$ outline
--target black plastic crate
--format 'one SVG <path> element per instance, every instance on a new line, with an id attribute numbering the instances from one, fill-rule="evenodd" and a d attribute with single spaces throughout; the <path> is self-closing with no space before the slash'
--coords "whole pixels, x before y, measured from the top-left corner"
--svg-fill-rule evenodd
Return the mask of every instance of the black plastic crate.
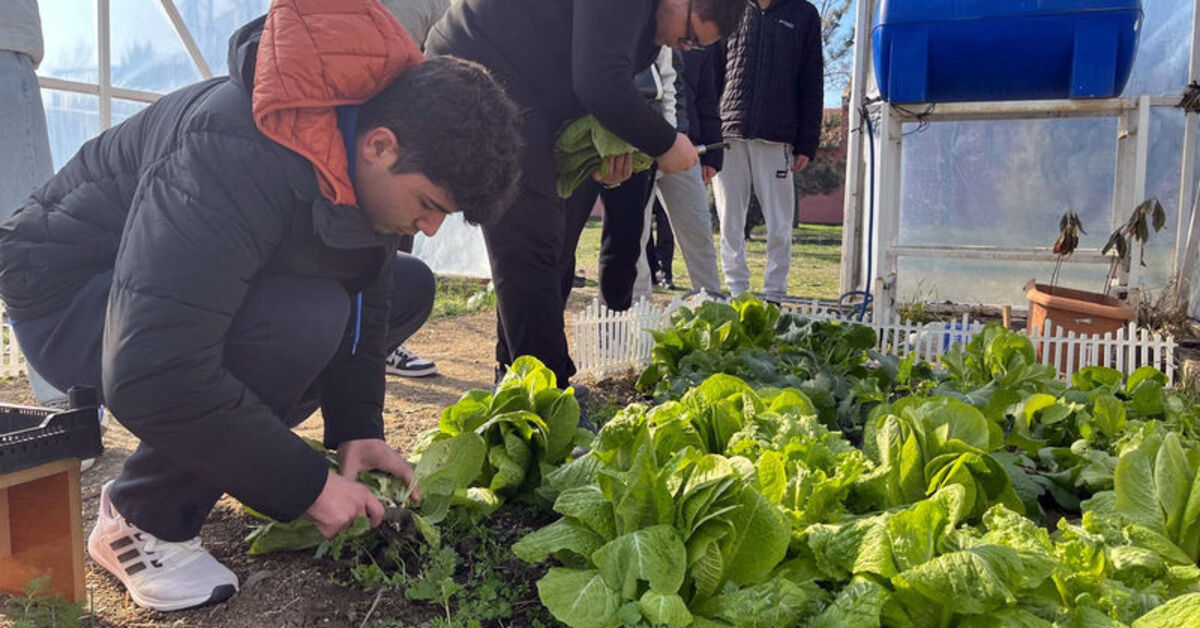
<path id="1" fill-rule="evenodd" d="M 99 408 L 93 404 L 66 410 L 6 404 L 0 404 L 0 474 L 13 472 L 66 458 L 88 459 L 102 454 L 101 432 Z M 72 394 L 73 402 L 77 395 Z"/>

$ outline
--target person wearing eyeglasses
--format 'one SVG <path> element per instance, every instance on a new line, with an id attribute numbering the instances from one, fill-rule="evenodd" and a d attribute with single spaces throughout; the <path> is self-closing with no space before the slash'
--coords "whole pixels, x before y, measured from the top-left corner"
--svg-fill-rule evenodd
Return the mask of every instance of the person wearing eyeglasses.
<path id="1" fill-rule="evenodd" d="M 749 290 L 750 275 L 746 259 L 745 226 L 751 191 L 758 197 L 767 228 L 767 259 L 763 291 L 765 300 L 777 303 L 786 295 L 791 259 L 792 228 L 795 211 L 794 173 L 802 172 L 816 153 L 823 116 L 823 60 L 820 14 L 807 0 L 758 0 L 746 6 L 744 22 L 726 41 L 724 65 L 725 84 L 721 102 L 722 133 L 731 146 L 725 151 L 723 168 L 713 181 L 721 233 L 721 258 L 727 287 L 734 297 Z"/>
<path id="2" fill-rule="evenodd" d="M 576 370 L 568 350 L 563 321 L 566 293 L 562 270 L 575 255 L 564 203 L 556 194 L 553 146 L 558 132 L 565 123 L 588 113 L 639 150 L 654 157 L 660 172 L 671 173 L 689 169 L 700 160 L 692 142 L 656 113 L 634 85 L 634 76 L 653 64 L 660 46 L 686 48 L 712 44 L 736 28 L 744 12 L 744 0 L 460 0 L 435 27 L 426 42 L 427 55 L 452 55 L 478 62 L 488 68 L 522 110 L 523 142 L 521 191 L 501 222 L 483 229 L 498 300 L 497 374 L 520 355 L 535 355 L 557 374 L 559 385 L 565 386 Z M 632 175 L 631 155 L 612 157 L 598 182 L 613 187 Z"/>

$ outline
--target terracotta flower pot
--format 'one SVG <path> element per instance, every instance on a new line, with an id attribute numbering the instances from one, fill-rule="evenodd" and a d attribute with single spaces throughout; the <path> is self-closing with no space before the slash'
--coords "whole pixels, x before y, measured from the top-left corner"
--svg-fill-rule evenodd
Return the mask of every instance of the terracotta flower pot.
<path id="1" fill-rule="evenodd" d="M 1116 297 L 1103 294 L 1031 282 L 1026 285 L 1026 297 L 1030 303 L 1027 333 L 1032 335 L 1034 330 L 1051 331 L 1044 329 L 1046 321 L 1050 320 L 1052 327 L 1074 332 L 1078 336 L 1099 336 L 1116 331 L 1137 318 L 1136 309 Z M 1072 371 L 1077 370 L 1078 356 L 1068 356 Z M 1059 365 L 1059 356 L 1051 355 L 1049 361 L 1063 370 L 1066 364 Z M 1037 347 L 1038 357 L 1042 356 L 1042 347 L 1040 342 Z"/>
<path id="2" fill-rule="evenodd" d="M 1026 297 L 1030 303 L 1029 329 L 1042 328 L 1047 318 L 1055 325 L 1080 335 L 1101 335 L 1115 331 L 1137 318 L 1136 310 L 1128 304 L 1115 297 L 1103 294 L 1030 282 L 1026 287 Z"/>

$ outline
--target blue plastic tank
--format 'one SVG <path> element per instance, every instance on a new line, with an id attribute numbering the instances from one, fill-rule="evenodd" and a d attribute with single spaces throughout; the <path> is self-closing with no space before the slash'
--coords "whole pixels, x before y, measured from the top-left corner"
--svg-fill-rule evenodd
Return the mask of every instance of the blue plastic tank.
<path id="1" fill-rule="evenodd" d="M 1121 94 L 1130 75 L 1142 22 L 1141 0 L 880 0 L 875 18 L 873 40 L 876 75 L 883 98 L 889 102 L 909 103 L 1115 97 Z"/>

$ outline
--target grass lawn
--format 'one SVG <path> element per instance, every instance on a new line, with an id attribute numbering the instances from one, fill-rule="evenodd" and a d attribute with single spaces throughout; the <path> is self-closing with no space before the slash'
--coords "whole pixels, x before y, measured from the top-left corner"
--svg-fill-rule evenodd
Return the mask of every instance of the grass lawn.
<path id="1" fill-rule="evenodd" d="M 472 313 L 477 311 L 495 306 L 495 294 L 487 290 L 489 280 L 470 278 L 446 276 L 438 278 L 433 309 L 428 320 L 433 321 Z"/>
<path id="2" fill-rule="evenodd" d="M 788 295 L 793 298 L 836 300 L 839 295 L 842 225 L 799 224 L 793 231 L 792 265 L 789 274 Z M 577 272 L 582 271 L 592 284 L 598 277 L 598 260 L 600 244 L 601 220 L 593 216 L 586 225 L 577 250 Z M 756 227 L 748 244 L 747 259 L 751 274 L 751 290 L 756 293 L 761 292 L 766 260 L 765 226 Z M 682 257 L 677 249 L 673 261 L 674 281 L 679 288 L 691 288 Z M 719 235 L 714 233 L 714 245 L 719 252 Z"/>

